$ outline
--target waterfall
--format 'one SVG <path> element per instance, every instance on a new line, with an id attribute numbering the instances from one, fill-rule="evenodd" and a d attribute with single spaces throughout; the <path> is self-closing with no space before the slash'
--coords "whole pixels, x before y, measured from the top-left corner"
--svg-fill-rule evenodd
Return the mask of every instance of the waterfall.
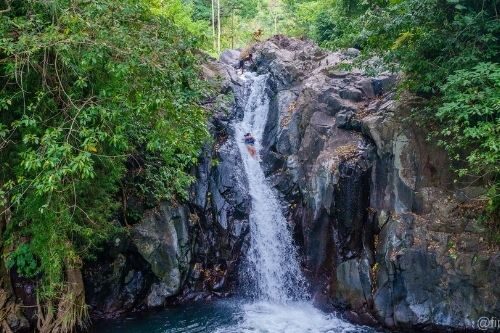
<path id="1" fill-rule="evenodd" d="M 301 271 L 290 228 L 284 215 L 277 194 L 267 180 L 261 165 L 259 154 L 254 158 L 250 155 L 243 140 L 245 133 L 251 133 L 256 140 L 255 147 L 257 152 L 261 152 L 270 103 L 266 88 L 268 75 L 258 75 L 247 73 L 242 77 L 244 84 L 243 94 L 244 111 L 243 119 L 234 125 L 236 141 L 240 152 L 248 182 L 252 204 L 249 218 L 250 226 L 250 244 L 243 270 L 251 300 L 245 299 L 241 306 L 241 315 L 237 323 L 215 330 L 219 333 L 302 333 L 312 332 L 325 333 L 370 332 L 359 327 L 355 327 L 331 314 L 325 314 L 315 308 L 310 300 L 305 279 Z"/>
<path id="2" fill-rule="evenodd" d="M 146 318 L 147 323 L 134 327 L 127 321 L 120 320 L 115 333 L 131 332 L 194 333 L 204 332 L 227 333 L 374 333 L 376 331 L 348 323 L 332 314 L 326 314 L 314 307 L 307 292 L 306 284 L 297 259 L 297 252 L 277 195 L 266 179 L 258 157 L 251 157 L 243 141 L 244 133 L 251 132 L 256 139 L 256 150 L 261 151 L 269 108 L 269 98 L 266 92 L 267 75 L 258 76 L 247 72 L 242 78 L 244 85 L 244 118 L 238 123 L 234 124 L 235 136 L 248 180 L 249 190 L 252 201 L 252 207 L 250 215 L 250 244 L 243 273 L 249 279 L 250 299 L 246 297 L 219 301 L 212 304 L 195 304 L 188 308 L 170 309 L 169 315 L 156 318 Z M 102 333 L 111 331 L 103 328 Z"/>
<path id="3" fill-rule="evenodd" d="M 246 103 L 244 107 L 244 116 L 241 122 L 235 124 L 235 133 L 248 181 L 250 195 L 252 200 L 252 209 L 249 217 L 250 227 L 250 245 L 246 262 L 244 266 L 246 278 L 250 280 L 251 295 L 256 299 L 277 302 L 284 302 L 303 299 L 307 298 L 305 283 L 297 258 L 297 254 L 287 222 L 282 212 L 282 208 L 275 192 L 266 179 L 257 154 L 255 158 L 250 155 L 243 140 L 245 133 L 251 133 L 256 140 L 255 147 L 258 153 L 262 148 L 262 142 L 269 109 L 269 98 L 266 92 L 267 75 L 258 76 L 248 72 L 245 77 L 246 91 Z"/>

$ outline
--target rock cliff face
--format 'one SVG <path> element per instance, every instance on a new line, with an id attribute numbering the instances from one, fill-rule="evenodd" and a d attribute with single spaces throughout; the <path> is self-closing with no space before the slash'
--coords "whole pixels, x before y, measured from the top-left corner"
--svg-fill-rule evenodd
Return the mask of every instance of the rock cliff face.
<path id="1" fill-rule="evenodd" d="M 356 70 L 344 73 L 337 65 L 356 56 L 355 50 L 342 53 L 327 53 L 307 42 L 277 36 L 254 47 L 255 69 L 261 73 L 270 73 L 269 84 L 272 104 L 267 126 L 264 161 L 269 178 L 288 204 L 288 216 L 303 253 L 304 265 L 309 274 L 317 303 L 324 306 L 332 305 L 345 309 L 348 316 L 354 320 L 370 324 L 380 323 L 387 327 L 470 329 L 480 316 L 493 317 L 500 313 L 500 255 L 497 249 L 488 247 L 483 230 L 478 225 L 477 217 L 468 209 L 481 189 L 459 190 L 453 187 L 453 179 L 445 153 L 426 140 L 426 133 L 405 119 L 419 101 L 406 95 L 397 100 L 391 90 L 397 78 L 389 75 L 369 77 Z"/>
<path id="2" fill-rule="evenodd" d="M 500 312 L 500 255 L 497 249 L 489 247 L 475 215 L 468 209 L 481 189 L 456 190 L 444 151 L 426 141 L 426 132 L 405 120 L 419 100 L 408 96 L 396 99 L 392 89 L 398 79 L 390 75 L 370 77 L 357 70 L 343 71 L 339 63 L 351 61 L 359 52 L 327 53 L 308 42 L 277 36 L 253 47 L 255 63 L 247 69 L 269 74 L 267 90 L 271 101 L 262 158 L 268 178 L 279 192 L 287 206 L 286 213 L 301 254 L 303 267 L 309 279 L 315 302 L 326 309 L 342 309 L 347 317 L 357 322 L 394 328 L 445 329 L 471 329 L 477 318 L 498 316 Z M 231 122 L 241 116 L 241 106 L 245 97 L 234 68 L 237 63 L 238 51 L 226 51 L 219 62 L 205 65 L 205 75 L 211 79 L 220 77 L 222 84 L 221 95 L 210 104 L 215 113 L 210 124 L 215 143 L 203 152 L 199 165 L 193 173 L 197 180 L 192 187 L 189 202 L 165 203 L 145 212 L 139 222 L 130 227 L 130 235 L 117 237 L 97 262 L 85 264 L 87 299 L 95 315 L 104 316 L 177 302 L 223 296 L 236 288 L 238 265 L 247 248 L 250 200 Z"/>

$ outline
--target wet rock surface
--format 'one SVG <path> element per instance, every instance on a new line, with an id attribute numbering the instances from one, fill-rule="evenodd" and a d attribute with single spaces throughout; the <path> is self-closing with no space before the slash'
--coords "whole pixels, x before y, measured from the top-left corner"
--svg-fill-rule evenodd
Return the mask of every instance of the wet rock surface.
<path id="1" fill-rule="evenodd" d="M 166 298 L 177 294 L 186 278 L 188 272 L 191 259 L 191 255 L 188 230 L 188 208 L 183 206 L 175 207 L 163 203 L 156 209 L 147 212 L 141 222 L 135 225 L 132 230 L 132 241 L 135 245 L 140 255 L 148 262 L 152 272 L 160 282 L 152 285 L 147 298 L 147 303 L 148 307 L 153 307 L 161 305 L 165 302 Z"/>
<path id="2" fill-rule="evenodd" d="M 145 305 L 143 301 L 146 297 L 151 286 L 157 279 L 151 269 L 150 265 L 139 253 L 136 246 L 131 242 L 129 238 L 123 235 L 115 238 L 113 243 L 108 245 L 107 249 L 97 260 L 87 263 L 84 268 L 84 278 L 87 303 L 90 305 L 93 317 L 113 317 L 123 313 L 139 309 L 143 309 Z"/>
<path id="3" fill-rule="evenodd" d="M 111 317 L 127 312 L 160 306 L 165 304 L 169 298 L 178 294 L 186 281 L 190 269 L 192 240 L 189 231 L 190 218 L 188 206 L 184 205 L 175 205 L 165 202 L 160 204 L 155 208 L 145 211 L 141 221 L 129 227 L 129 233 L 116 236 L 96 261 L 87 263 L 84 269 L 84 276 L 87 302 L 91 306 L 92 314 L 96 317 Z"/>
<path id="4" fill-rule="evenodd" d="M 213 63 L 218 80 L 222 80 L 222 93 L 226 98 L 225 102 L 212 109 L 214 113 L 210 128 L 215 143 L 204 151 L 201 162 L 195 171 L 196 181 L 192 187 L 189 205 L 195 220 L 191 229 L 193 238 L 193 257 L 191 265 L 192 270 L 181 299 L 186 300 L 217 297 L 229 294 L 235 289 L 237 282 L 238 268 L 247 246 L 249 230 L 248 218 L 251 205 L 247 182 L 237 145 L 235 141 L 232 122 L 242 116 L 240 99 L 243 92 L 234 67 L 238 62 L 239 51 L 230 51 L 224 58 L 226 62 Z"/>

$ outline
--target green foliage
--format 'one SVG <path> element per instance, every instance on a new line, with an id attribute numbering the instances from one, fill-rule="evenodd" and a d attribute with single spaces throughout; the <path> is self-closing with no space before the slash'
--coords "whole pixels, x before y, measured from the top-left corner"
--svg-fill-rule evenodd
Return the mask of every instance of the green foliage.
<path id="1" fill-rule="evenodd" d="M 497 180 L 490 188 L 488 192 L 488 196 L 489 200 L 487 204 L 485 213 L 482 220 L 483 224 L 487 227 L 490 232 L 488 237 L 493 244 L 500 244 L 500 185 Z"/>
<path id="2" fill-rule="evenodd" d="M 449 77 L 446 83 L 442 86 L 443 98 L 436 115 L 440 122 L 441 145 L 445 147 L 450 153 L 451 157 L 459 161 L 466 160 L 465 167 L 459 170 L 461 175 L 467 175 L 471 174 L 478 175 L 495 175 L 500 173 L 500 115 L 500 65 L 492 63 L 480 63 L 470 70 L 459 70 Z"/>
<path id="3" fill-rule="evenodd" d="M 366 17 L 361 22 L 367 38 L 364 46 L 368 49 L 384 54 L 388 62 L 398 62 L 407 75 L 406 85 L 412 90 L 423 95 L 438 95 L 442 93 L 440 88 L 446 81 L 448 76 L 458 69 L 469 69 L 481 62 L 498 60 L 500 23 L 496 13 L 496 2 L 491 0 L 485 1 L 480 4 L 476 1 L 462 0 L 451 1 L 437 0 L 407 0 L 389 4 L 381 9 L 370 11 Z"/>
<path id="4" fill-rule="evenodd" d="M 192 21 L 190 11 L 184 11 L 180 0 L 112 0 L 82 1 L 52 0 L 12 1 L 12 11 L 2 14 L 0 25 L 0 154 L 2 165 L 0 184 L 3 203 L 14 212 L 3 241 L 17 245 L 21 239 L 27 240 L 8 256 L 11 267 L 15 265 L 22 275 L 32 276 L 38 271 L 42 276 L 41 296 L 50 299 L 58 297 L 64 284 L 64 270 L 69 267 L 78 267 L 83 259 L 91 257 L 100 246 L 118 227 L 109 221 L 119 207 L 118 190 L 126 171 L 126 161 L 132 159 L 147 161 L 141 165 L 138 189 L 153 203 L 159 200 L 185 196 L 187 187 L 192 180 L 187 170 L 197 161 L 198 153 L 207 136 L 205 112 L 197 105 L 207 86 L 199 79 L 197 49 L 203 41 L 201 33 L 203 25 Z"/>
<path id="5" fill-rule="evenodd" d="M 335 2 L 329 1 L 307 1 L 285 0 L 285 9 L 288 14 L 285 24 L 287 33 L 297 36 L 305 36 L 312 37 L 318 41 L 328 37 L 327 36 L 336 28 L 336 24 L 331 20 L 329 19 L 332 14 L 332 9 Z M 318 22 L 324 25 L 321 29 L 317 29 Z"/>
<path id="6" fill-rule="evenodd" d="M 15 267 L 18 273 L 22 276 L 30 278 L 35 276 L 38 272 L 38 266 L 30 247 L 26 244 L 22 244 L 15 249 L 8 257 L 6 261 L 6 266 L 10 269 Z"/>
<path id="7" fill-rule="evenodd" d="M 220 4 L 221 50 L 232 48 L 243 48 L 254 42 L 254 38 L 253 33 L 260 29 L 263 33 L 261 39 L 274 35 L 275 27 L 279 30 L 276 33 L 284 31 L 282 10 L 282 5 L 281 0 L 184 0 L 185 5 L 192 9 L 191 15 L 194 20 L 200 20 L 204 22 L 206 39 L 202 46 L 204 50 L 214 56 L 218 57 L 216 46 L 218 21 L 217 14 L 218 3 Z M 214 21 L 212 21 L 212 8 L 214 16 Z"/>
<path id="8" fill-rule="evenodd" d="M 356 17 L 366 6 L 364 1 L 314 0 L 312 1 L 304 0 L 285 0 L 286 6 L 288 30 L 292 35 L 312 38 L 322 46 L 330 48 L 336 48 L 348 44 L 347 40 L 352 41 L 359 37 L 360 28 Z"/>

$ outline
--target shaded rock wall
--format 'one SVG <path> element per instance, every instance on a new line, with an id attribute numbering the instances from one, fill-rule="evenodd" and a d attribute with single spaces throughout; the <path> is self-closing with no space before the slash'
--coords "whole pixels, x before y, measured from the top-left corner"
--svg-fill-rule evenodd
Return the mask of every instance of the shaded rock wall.
<path id="1" fill-rule="evenodd" d="M 179 294 L 189 275 L 192 253 L 192 237 L 189 232 L 190 223 L 189 208 L 184 205 L 177 206 L 163 202 L 158 207 L 146 211 L 141 221 L 131 226 L 128 234 L 116 236 L 113 243 L 109 244 L 98 260 L 86 264 L 84 271 L 87 301 L 90 306 L 94 316 L 105 317 L 115 316 L 125 312 L 161 306 L 171 297 Z"/>
<path id="2" fill-rule="evenodd" d="M 195 229 L 195 246 L 193 264 L 197 271 L 189 283 L 190 290 L 201 290 L 215 292 L 218 296 L 222 292 L 234 290 L 237 281 L 238 265 L 247 245 L 249 228 L 248 219 L 250 211 L 250 198 L 248 192 L 248 185 L 238 149 L 234 139 L 234 134 L 230 123 L 241 113 L 237 106 L 240 104 L 239 85 L 231 77 L 235 71 L 223 65 L 223 71 L 227 70 L 223 86 L 227 87 L 234 99 L 215 113 L 211 130 L 216 140 L 212 150 L 205 152 L 203 159 L 196 172 L 197 180 L 192 190 L 191 209 L 199 219 Z M 198 277 L 200 270 L 202 274 Z"/>

